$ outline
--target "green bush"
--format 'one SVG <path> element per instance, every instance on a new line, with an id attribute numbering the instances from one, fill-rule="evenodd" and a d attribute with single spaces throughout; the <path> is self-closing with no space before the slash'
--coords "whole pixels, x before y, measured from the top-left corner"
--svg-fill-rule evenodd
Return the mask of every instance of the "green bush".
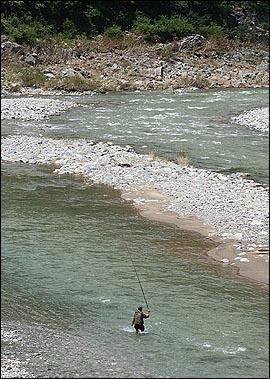
<path id="1" fill-rule="evenodd" d="M 3 74 L 3 82 L 8 84 L 9 86 L 13 86 L 13 91 L 15 84 L 17 89 L 23 87 L 40 87 L 44 85 L 46 78 L 41 71 L 37 68 L 25 66 L 22 66 L 22 64 L 15 64 L 9 62 L 8 66 L 4 63 L 2 68 Z"/>
<path id="2" fill-rule="evenodd" d="M 123 34 L 122 30 L 120 26 L 114 24 L 114 25 L 107 28 L 104 32 L 104 36 L 108 38 L 118 39 L 122 37 L 123 35 Z"/>
<path id="3" fill-rule="evenodd" d="M 96 90 L 101 86 L 100 82 L 94 79 L 88 79 L 82 78 L 78 76 L 74 76 L 72 77 L 62 78 L 58 78 L 52 79 L 46 82 L 45 87 L 46 88 L 48 88 L 62 90 L 73 92 L 76 91 L 83 91 Z"/>
<path id="4" fill-rule="evenodd" d="M 50 26 L 46 26 L 38 22 L 32 22 L 34 23 L 26 24 L 27 23 L 22 23 L 17 26 L 10 26 L 10 35 L 17 43 L 22 44 L 27 44 L 32 45 L 36 43 L 38 39 L 43 38 L 51 34 L 52 31 Z"/>
<path id="5" fill-rule="evenodd" d="M 19 26 L 20 25 L 20 21 L 18 17 L 13 15 L 7 18 L 1 17 L 1 34 L 6 35 L 11 35 L 13 29 Z"/>
<path id="6" fill-rule="evenodd" d="M 165 16 L 161 16 L 160 20 L 155 24 L 155 27 L 157 31 L 159 36 L 167 40 L 168 39 L 175 38 L 181 38 L 186 36 L 195 32 L 193 25 L 189 22 L 187 18 L 183 17 L 175 16 L 169 18 Z"/>
<path id="7" fill-rule="evenodd" d="M 26 43 L 31 45 L 34 44 L 38 37 L 36 29 L 33 26 L 25 24 L 20 24 L 16 29 L 15 27 L 11 33 L 11 35 L 17 43 L 22 44 Z"/>
<path id="8" fill-rule="evenodd" d="M 89 39 L 103 33 L 110 38 L 117 38 L 121 36 L 122 30 L 134 31 L 143 35 L 149 40 L 166 42 L 175 38 L 181 38 L 189 34 L 198 33 L 211 36 L 221 34 L 224 30 L 231 39 L 237 38 L 248 41 L 257 41 L 262 35 L 263 41 L 269 38 L 269 2 L 252 0 L 248 1 L 134 1 L 41 1 L 22 0 L 18 1 L 1 0 L 1 33 L 10 38 L 14 38 L 18 43 L 35 43 L 35 40 L 50 36 L 54 38 L 59 32 L 65 38 L 73 38 L 85 34 Z M 238 8 L 245 15 L 244 24 L 239 25 L 237 19 L 234 15 L 234 8 Z M 260 27 L 265 30 L 258 33 L 257 27 Z"/>
<path id="9" fill-rule="evenodd" d="M 185 17 L 173 16 L 171 17 L 161 16 L 159 20 L 152 21 L 146 17 L 141 15 L 138 15 L 134 23 L 132 31 L 143 34 L 147 37 L 154 40 L 159 39 L 163 41 L 173 40 L 175 38 L 181 38 L 195 32 L 193 25 Z"/>
<path id="10" fill-rule="evenodd" d="M 199 28 L 198 32 L 207 38 L 208 37 L 218 37 L 222 36 L 226 34 L 226 32 L 222 26 L 218 25 L 215 23 L 211 22 L 210 25 L 204 25 Z"/>
<path id="11" fill-rule="evenodd" d="M 151 35 L 151 33 L 152 25 L 150 20 L 148 17 L 138 14 L 133 24 L 132 31 L 139 33 L 141 33 L 147 35 Z"/>
<path id="12" fill-rule="evenodd" d="M 22 86 L 27 87 L 39 87 L 43 85 L 44 84 L 46 79 L 42 72 L 38 69 L 31 67 L 25 67 L 20 70 L 20 80 L 22 84 Z"/>
<path id="13" fill-rule="evenodd" d="M 233 36 L 237 38 L 241 41 L 249 41 L 254 40 L 254 39 L 256 36 L 256 32 L 246 25 L 238 25 L 235 29 L 233 35 Z"/>
<path id="14" fill-rule="evenodd" d="M 77 36 L 78 33 L 77 28 L 74 22 L 68 18 L 63 22 L 63 23 L 62 27 L 63 31 L 62 33 L 66 39 L 71 39 Z"/>

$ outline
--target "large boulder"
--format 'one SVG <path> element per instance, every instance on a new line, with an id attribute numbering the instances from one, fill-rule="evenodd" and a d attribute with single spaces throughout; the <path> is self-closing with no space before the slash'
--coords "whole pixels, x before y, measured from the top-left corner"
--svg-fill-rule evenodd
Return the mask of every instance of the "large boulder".
<path id="1" fill-rule="evenodd" d="M 186 37 L 182 39 L 179 45 L 179 50 L 183 49 L 196 48 L 202 46 L 203 44 L 206 40 L 202 35 L 196 34 L 195 35 L 191 35 Z"/>
<path id="2" fill-rule="evenodd" d="M 18 44 L 15 42 L 7 41 L 5 41 L 1 43 L 1 53 L 6 52 L 15 52 L 13 53 L 21 52 L 23 50 L 23 46 Z"/>

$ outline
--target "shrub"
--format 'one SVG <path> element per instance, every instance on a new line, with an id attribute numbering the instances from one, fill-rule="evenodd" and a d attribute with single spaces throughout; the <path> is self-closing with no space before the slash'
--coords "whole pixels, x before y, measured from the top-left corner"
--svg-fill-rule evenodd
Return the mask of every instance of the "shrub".
<path id="1" fill-rule="evenodd" d="M 224 36 L 226 33 L 223 27 L 212 22 L 211 21 L 210 25 L 204 25 L 200 27 L 198 32 L 207 38 L 210 37 L 217 37 Z"/>
<path id="2" fill-rule="evenodd" d="M 151 30 L 152 26 L 150 19 L 145 16 L 138 14 L 133 24 L 132 31 L 139 33 L 141 33 L 147 35 L 151 34 Z"/>
<path id="3" fill-rule="evenodd" d="M 193 25 L 189 22 L 187 18 L 178 16 L 167 17 L 162 15 L 159 20 L 150 21 L 146 16 L 138 15 L 136 19 L 132 31 L 144 34 L 147 38 L 153 40 L 159 39 L 163 41 L 173 40 L 175 38 L 180 38 L 186 36 L 195 32 Z"/>
<path id="4" fill-rule="evenodd" d="M 176 153 L 176 159 L 178 164 L 182 167 L 188 167 L 190 162 L 190 158 L 191 158 L 189 153 L 184 151 L 181 151 Z"/>
<path id="5" fill-rule="evenodd" d="M 46 81 L 46 78 L 41 71 L 37 68 L 27 66 L 21 63 L 15 63 L 8 60 L 2 61 L 2 75 L 3 83 L 10 87 L 11 86 L 15 89 L 14 85 L 18 89 L 22 87 L 39 87 L 43 86 Z"/>
<path id="6" fill-rule="evenodd" d="M 159 54 L 163 59 L 167 61 L 171 61 L 175 58 L 176 54 L 178 51 L 178 45 L 168 45 L 164 46 L 161 46 L 163 47 L 159 50 Z"/>
<path id="7" fill-rule="evenodd" d="M 78 34 L 77 28 L 74 22 L 68 18 L 66 18 L 62 25 L 63 33 L 62 31 L 63 36 L 67 39 L 71 39 L 75 38 Z"/>
<path id="8" fill-rule="evenodd" d="M 16 28 L 15 27 L 11 33 L 12 39 L 13 37 L 15 41 L 20 44 L 28 44 L 33 45 L 35 42 L 37 38 L 37 33 L 36 29 L 32 25 L 22 24 Z"/>
<path id="9" fill-rule="evenodd" d="M 166 40 L 177 38 L 181 38 L 186 36 L 195 32 L 194 28 L 190 22 L 185 17 L 173 16 L 169 18 L 165 16 L 161 16 L 160 20 L 156 22 L 155 27 L 155 29 L 160 37 Z"/>
<path id="10" fill-rule="evenodd" d="M 42 24 L 38 22 L 34 22 L 30 24 L 24 23 L 22 23 L 17 26 L 13 27 L 14 26 L 10 26 L 10 34 L 11 38 L 15 40 L 17 43 L 22 44 L 27 44 L 32 45 L 36 44 L 36 43 L 39 38 L 43 38 L 51 33 L 51 27 L 47 26 L 45 26 Z"/>
<path id="11" fill-rule="evenodd" d="M 97 80 L 93 79 L 85 79 L 78 76 L 74 76 L 72 77 L 62 78 L 58 78 L 50 79 L 52 80 L 46 82 L 45 87 L 48 88 L 62 90 L 73 92 L 80 91 L 86 91 L 97 90 L 101 85 Z"/>
<path id="12" fill-rule="evenodd" d="M 104 32 L 104 36 L 108 38 L 118 39 L 122 37 L 123 35 L 123 33 L 121 27 L 114 24 L 114 25 L 107 28 Z"/>
<path id="13" fill-rule="evenodd" d="M 43 85 L 45 83 L 46 79 L 42 72 L 38 69 L 31 67 L 25 67 L 20 70 L 20 80 L 22 84 L 22 86 L 27 87 L 39 87 Z"/>
<path id="14" fill-rule="evenodd" d="M 152 159 L 155 160 L 158 158 L 158 154 L 157 154 L 156 150 L 152 150 L 152 152 L 151 150 L 149 154 Z"/>

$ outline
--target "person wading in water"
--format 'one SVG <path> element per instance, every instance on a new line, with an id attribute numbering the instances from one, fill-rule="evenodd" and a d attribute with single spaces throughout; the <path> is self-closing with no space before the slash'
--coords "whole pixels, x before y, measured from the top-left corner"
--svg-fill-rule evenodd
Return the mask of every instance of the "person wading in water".
<path id="1" fill-rule="evenodd" d="M 143 307 L 139 305 L 138 310 L 135 311 L 133 316 L 132 319 L 132 325 L 135 329 L 137 334 L 139 333 L 139 329 L 142 333 L 144 330 L 144 318 L 148 318 L 150 315 L 150 310 L 149 310 L 145 313 L 142 312 Z"/>

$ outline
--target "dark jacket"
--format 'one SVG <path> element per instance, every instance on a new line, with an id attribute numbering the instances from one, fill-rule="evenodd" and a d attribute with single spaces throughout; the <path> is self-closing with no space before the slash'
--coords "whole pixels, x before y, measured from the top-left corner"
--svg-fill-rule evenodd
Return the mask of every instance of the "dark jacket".
<path id="1" fill-rule="evenodd" d="M 134 313 L 132 321 L 132 325 L 142 325 L 144 324 L 144 320 L 142 319 L 150 317 L 149 316 L 149 314 L 146 314 L 139 310 L 138 310 Z"/>

